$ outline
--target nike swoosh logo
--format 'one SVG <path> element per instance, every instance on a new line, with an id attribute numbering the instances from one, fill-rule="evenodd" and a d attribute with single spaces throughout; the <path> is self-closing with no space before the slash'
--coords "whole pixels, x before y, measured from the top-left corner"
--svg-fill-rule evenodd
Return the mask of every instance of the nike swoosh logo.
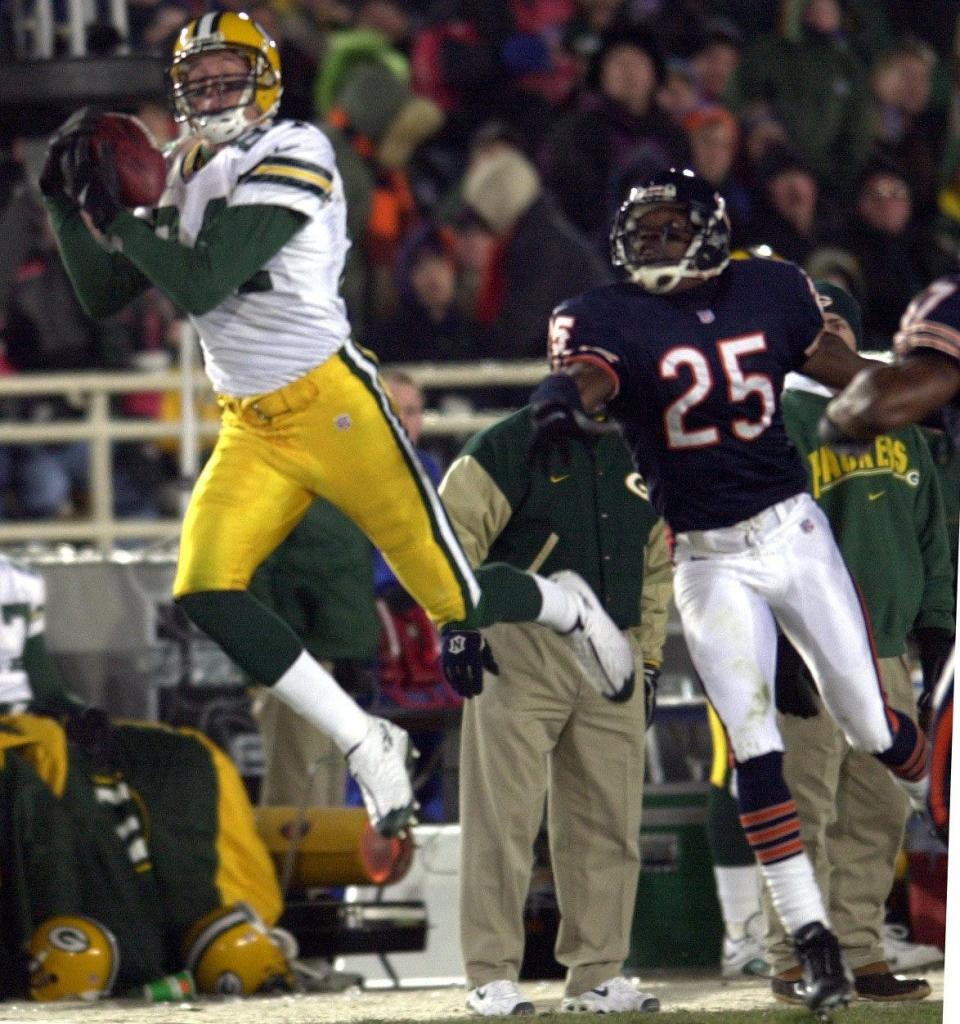
<path id="1" fill-rule="evenodd" d="M 878 499 L 884 495 L 885 491 L 871 493 L 867 496 L 869 501 L 874 501 Z"/>
<path id="2" fill-rule="evenodd" d="M 602 997 L 606 997 L 608 994 L 608 988 L 605 986 L 592 989 L 593 992 Z"/>
<path id="3" fill-rule="evenodd" d="M 556 476 L 552 475 L 550 477 L 550 482 L 555 484 L 561 482 L 569 477 L 570 473 L 565 475 Z"/>

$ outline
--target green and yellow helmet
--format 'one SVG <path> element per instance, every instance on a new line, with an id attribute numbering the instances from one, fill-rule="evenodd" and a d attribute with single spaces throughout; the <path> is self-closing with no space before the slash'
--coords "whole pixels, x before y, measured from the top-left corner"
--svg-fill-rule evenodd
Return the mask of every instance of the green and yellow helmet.
<path id="1" fill-rule="evenodd" d="M 269 120 L 276 112 L 282 92 L 280 60 L 277 45 L 264 30 L 245 13 L 226 11 L 208 13 L 187 23 L 179 33 L 174 45 L 172 61 L 167 71 L 174 115 L 177 122 L 188 124 L 193 134 L 203 134 L 212 144 L 219 144 L 237 137 L 254 124 Z M 242 57 L 249 67 L 246 73 L 233 77 L 222 75 L 187 81 L 191 62 L 200 56 L 217 52 L 232 52 Z M 214 110 L 196 109 L 194 99 L 211 91 L 216 93 L 239 92 L 238 100 Z M 245 111 L 253 105 L 257 115 L 251 120 Z"/>
<path id="2" fill-rule="evenodd" d="M 91 1000 L 110 994 L 118 971 L 119 955 L 116 939 L 106 926 L 83 914 L 56 916 L 45 921 L 36 929 L 27 944 L 29 984 L 28 995 L 31 1000 L 44 1002 L 65 999 Z"/>
<path id="3" fill-rule="evenodd" d="M 186 966 L 193 974 L 198 991 L 205 994 L 238 995 L 296 990 L 296 980 L 285 953 L 279 943 L 253 909 L 243 901 L 230 906 L 217 908 L 205 915 L 191 926 L 182 943 Z"/>

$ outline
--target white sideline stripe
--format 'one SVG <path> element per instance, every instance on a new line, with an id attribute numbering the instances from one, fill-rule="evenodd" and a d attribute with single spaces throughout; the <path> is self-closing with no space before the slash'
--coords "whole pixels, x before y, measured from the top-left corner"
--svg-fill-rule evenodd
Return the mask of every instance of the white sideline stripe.
<path id="1" fill-rule="evenodd" d="M 379 381 L 377 366 L 361 352 L 349 339 L 344 346 L 353 361 L 367 373 L 370 382 L 379 399 L 383 412 L 394 427 L 397 437 L 410 457 L 422 484 L 450 555 L 456 563 L 467 585 L 472 600 L 475 606 L 480 600 L 480 588 L 474 576 L 473 571 L 450 524 L 444 507 L 437 494 L 435 487 L 423 468 L 415 449 L 394 412 L 389 399 Z"/>

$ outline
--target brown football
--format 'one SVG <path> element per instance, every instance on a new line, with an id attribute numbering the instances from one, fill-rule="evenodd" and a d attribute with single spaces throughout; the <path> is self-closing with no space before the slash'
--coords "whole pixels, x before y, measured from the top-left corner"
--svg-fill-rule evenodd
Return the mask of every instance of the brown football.
<path id="1" fill-rule="evenodd" d="M 164 189 L 167 169 L 165 158 L 146 126 L 137 118 L 131 115 L 118 113 L 105 113 L 101 118 L 92 136 L 93 160 L 104 161 L 106 148 L 112 149 L 112 161 L 118 176 L 121 202 L 128 208 L 156 206 Z"/>

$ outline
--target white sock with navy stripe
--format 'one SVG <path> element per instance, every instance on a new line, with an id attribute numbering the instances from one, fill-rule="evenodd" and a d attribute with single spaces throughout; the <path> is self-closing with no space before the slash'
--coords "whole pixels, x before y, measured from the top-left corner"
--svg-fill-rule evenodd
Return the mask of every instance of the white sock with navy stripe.
<path id="1" fill-rule="evenodd" d="M 791 935 L 803 926 L 813 921 L 821 921 L 829 928 L 829 921 L 810 860 L 805 852 L 771 864 L 761 865 L 761 870 L 769 888 L 774 905 L 785 928 Z"/>

